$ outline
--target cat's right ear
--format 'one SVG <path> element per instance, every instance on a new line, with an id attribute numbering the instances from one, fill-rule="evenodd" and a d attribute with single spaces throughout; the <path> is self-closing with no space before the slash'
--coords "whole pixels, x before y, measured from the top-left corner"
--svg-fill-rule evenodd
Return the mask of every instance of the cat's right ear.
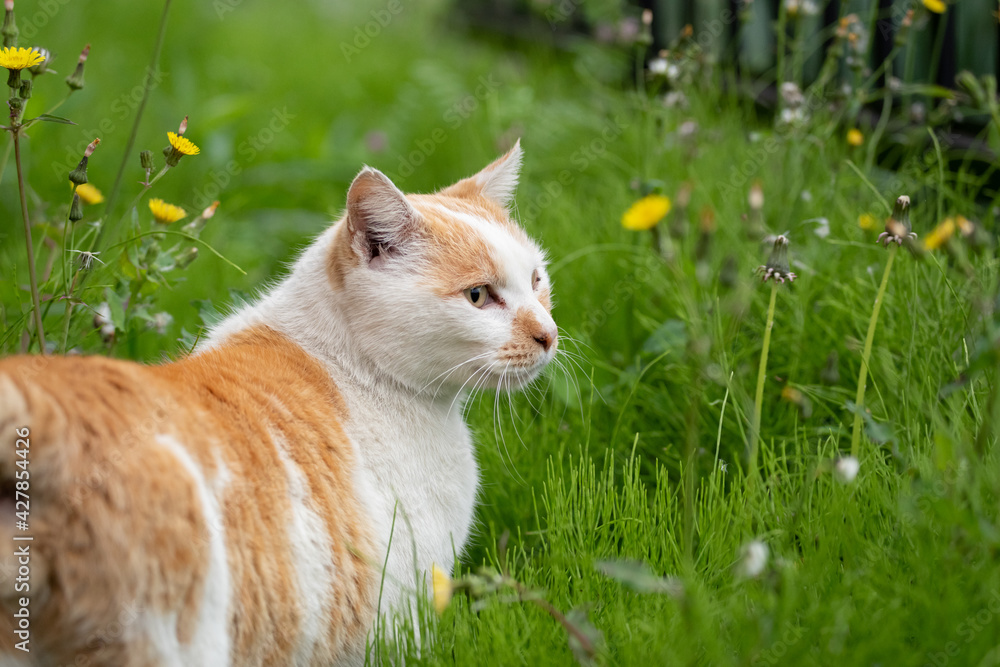
<path id="1" fill-rule="evenodd" d="M 355 253 L 367 263 L 381 263 L 387 258 L 402 253 L 417 224 L 417 214 L 400 190 L 380 171 L 366 166 L 353 181 L 347 196 L 347 224 L 351 234 L 351 246 Z"/>

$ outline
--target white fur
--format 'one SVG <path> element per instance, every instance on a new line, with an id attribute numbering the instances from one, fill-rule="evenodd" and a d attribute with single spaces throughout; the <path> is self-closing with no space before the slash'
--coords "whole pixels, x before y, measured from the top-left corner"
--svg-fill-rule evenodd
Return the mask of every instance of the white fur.
<path id="1" fill-rule="evenodd" d="M 298 590 L 296 600 L 302 613 L 303 621 L 292 665 L 310 665 L 317 645 L 325 637 L 327 628 L 325 621 L 329 614 L 331 601 L 330 596 L 334 574 L 333 565 L 330 559 L 331 546 L 325 522 L 310 505 L 311 501 L 308 483 L 304 475 L 289 453 L 287 443 L 279 436 L 272 434 L 272 438 L 285 469 L 289 485 L 292 516 L 288 526 L 288 541 L 292 554 Z"/>
<path id="2" fill-rule="evenodd" d="M 539 348 L 534 362 L 514 371 L 497 350 L 512 339 L 512 320 L 520 308 L 529 308 L 554 337 L 556 327 L 532 288 L 532 272 L 538 269 L 546 286 L 542 252 L 510 234 L 503 225 L 449 211 L 451 217 L 471 226 L 487 241 L 504 268 L 501 284 L 495 286 L 507 306 L 477 309 L 461 294 L 445 297 L 432 294 L 417 248 L 414 257 L 380 257 L 346 272 L 343 289 L 333 289 L 326 274 L 329 251 L 340 226 L 329 228 L 300 256 L 290 275 L 255 305 L 243 308 L 218 325 L 199 349 L 213 348 L 241 330 L 264 324 L 282 332 L 324 364 L 347 403 L 350 417 L 344 427 L 360 463 L 353 480 L 379 551 L 368 558 L 381 563 L 388 552 L 381 612 L 407 610 L 414 588 L 424 585 L 433 562 L 447 569 L 466 545 L 472 524 L 479 476 L 472 440 L 461 414 L 463 400 L 475 387 L 520 386 L 534 378 L 555 352 Z M 516 186 L 520 146 L 476 176 L 490 196 L 505 204 Z M 367 169 L 357 179 L 381 198 L 371 210 L 408 212 L 406 206 L 392 200 L 399 191 Z M 366 222 L 391 230 L 394 220 L 374 215 Z M 365 205 L 349 196 L 349 208 Z"/>
<path id="3" fill-rule="evenodd" d="M 221 466 L 214 484 L 210 484 L 186 448 L 172 435 L 160 434 L 154 437 L 157 443 L 172 453 L 190 474 L 200 500 L 205 526 L 209 533 L 210 560 L 205 579 L 204 592 L 194 635 L 190 643 L 181 646 L 177 637 L 177 613 L 167 616 L 140 611 L 138 625 L 140 633 L 149 639 L 164 666 L 188 667 L 228 665 L 230 660 L 229 619 L 230 598 L 232 594 L 220 500 L 227 476 L 225 469 Z"/>

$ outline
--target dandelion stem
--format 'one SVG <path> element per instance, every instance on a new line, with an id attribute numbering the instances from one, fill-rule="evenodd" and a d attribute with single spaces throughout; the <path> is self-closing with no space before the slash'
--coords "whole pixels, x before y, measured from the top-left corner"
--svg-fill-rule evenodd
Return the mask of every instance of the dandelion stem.
<path id="1" fill-rule="evenodd" d="M 757 464 L 763 393 L 764 387 L 771 332 L 773 328 L 778 282 L 772 282 L 772 287 L 766 321 L 755 396 L 754 412 L 750 432 L 750 451 L 749 472 L 751 481 L 757 478 Z"/>
<path id="2" fill-rule="evenodd" d="M 30 221 L 27 206 L 19 137 L 20 128 L 16 124 L 12 131 L 20 201 L 25 233 L 28 262 L 30 285 L 34 316 L 36 327 L 36 335 L 40 348 L 40 353 L 45 355 L 46 349 L 38 289 Z"/>
<path id="3" fill-rule="evenodd" d="M 872 346 L 878 318 L 886 290 L 894 259 L 899 249 L 899 245 L 895 245 L 889 249 L 889 255 L 879 289 L 875 300 L 866 338 L 859 375 L 858 386 L 855 404 L 855 414 L 852 437 L 851 456 L 858 458 L 859 452 L 862 418 L 867 377 Z"/>
<path id="4" fill-rule="evenodd" d="M 158 33 L 150 63 L 143 78 L 143 93 L 137 109 L 129 138 L 114 182 L 107 199 L 104 217 L 109 220 L 118 196 L 122 180 L 136 140 L 139 127 L 152 87 L 153 74 L 158 70 L 160 56 L 165 36 L 167 21 L 171 0 L 165 0 Z M 103 227 L 97 235 L 94 247 L 98 247 L 107 227 Z"/>

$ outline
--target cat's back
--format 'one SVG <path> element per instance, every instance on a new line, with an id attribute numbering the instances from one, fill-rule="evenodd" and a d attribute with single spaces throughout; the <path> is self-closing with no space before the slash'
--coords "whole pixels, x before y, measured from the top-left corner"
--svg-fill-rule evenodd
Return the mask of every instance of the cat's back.
<path id="1" fill-rule="evenodd" d="M 173 363 L 151 367 L 98 357 L 53 358 L 19 357 L 0 361 L 0 432 L 13 440 L 16 429 L 29 429 L 23 465 L 15 448 L 4 447 L 0 473 L 4 489 L 0 520 L 8 544 L 14 533 L 33 537 L 29 592 L 0 591 L 7 620 L 24 594 L 31 598 L 33 653 L 62 664 L 85 655 L 91 664 L 327 664 L 362 646 L 372 611 L 373 543 L 353 483 L 357 457 L 342 428 L 347 416 L 344 401 L 322 366 L 295 344 L 273 330 L 261 327 L 243 332 L 206 351 Z M 27 469 L 30 518 L 26 532 L 13 525 L 16 472 Z M 10 651 L 6 628 L 0 649 Z"/>

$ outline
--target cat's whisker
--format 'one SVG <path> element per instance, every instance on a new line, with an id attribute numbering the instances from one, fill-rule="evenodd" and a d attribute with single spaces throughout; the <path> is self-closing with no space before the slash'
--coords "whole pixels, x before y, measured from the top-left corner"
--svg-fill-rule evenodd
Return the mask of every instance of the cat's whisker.
<path id="1" fill-rule="evenodd" d="M 503 452 L 497 449 L 505 468 L 511 476 L 523 485 L 527 482 L 518 472 L 508 449 L 502 427 L 499 405 L 501 394 L 505 395 L 509 405 L 512 405 L 511 381 L 507 375 L 510 365 L 509 360 L 500 375 L 498 391 L 495 396 L 494 411 L 494 436 L 500 446 L 502 444 Z M 512 422 L 517 434 L 517 428 L 513 418 L 513 410 L 511 410 Z M 499 438 L 496 436 L 499 428 Z M 506 453 L 506 460 L 503 458 Z"/>
<path id="2" fill-rule="evenodd" d="M 488 372 L 496 362 L 494 361 L 489 366 L 481 368 L 470 375 L 459 389 L 449 406 L 446 416 L 450 416 L 452 410 L 455 404 L 462 396 L 466 385 L 475 378 L 479 376 L 469 393 L 468 397 L 470 401 L 474 394 L 476 386 L 483 377 L 485 377 Z"/>
<path id="3" fill-rule="evenodd" d="M 490 356 L 493 352 L 486 352 L 459 363 L 435 377 L 417 392 L 416 396 L 418 396 L 436 381 L 440 378 L 442 378 L 437 390 L 432 398 L 437 396 L 444 383 L 451 374 L 461 367 L 465 365 Z"/>

